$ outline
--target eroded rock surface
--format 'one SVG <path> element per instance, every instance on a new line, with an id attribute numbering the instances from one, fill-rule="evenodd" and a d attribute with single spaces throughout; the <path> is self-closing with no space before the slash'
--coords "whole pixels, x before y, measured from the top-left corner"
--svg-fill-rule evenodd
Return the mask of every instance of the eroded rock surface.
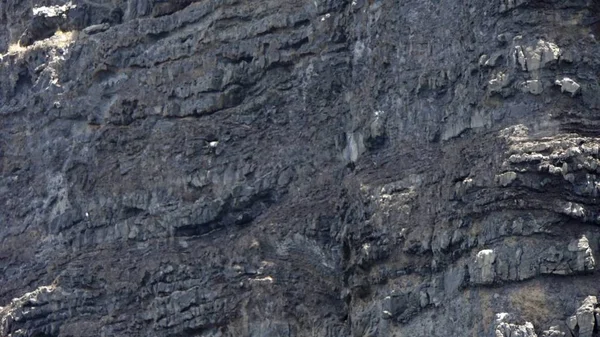
<path id="1" fill-rule="evenodd" d="M 418 1 L 188 0 L 166 1 L 133 0 L 39 1 L 5 0 L 0 5 L 0 336 L 394 336 L 595 337 L 598 333 L 600 284 L 596 273 L 600 240 L 600 122 L 600 46 L 600 5 L 595 1 Z"/>

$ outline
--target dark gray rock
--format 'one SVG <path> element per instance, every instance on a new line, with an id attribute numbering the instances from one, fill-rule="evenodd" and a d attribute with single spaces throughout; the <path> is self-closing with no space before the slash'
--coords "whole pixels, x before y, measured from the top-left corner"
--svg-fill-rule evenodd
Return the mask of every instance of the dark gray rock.
<path id="1" fill-rule="evenodd" d="M 344 1 L 207 0 L 199 1 L 98 0 L 73 2 L 7 0 L 0 3 L 0 336 L 397 336 L 592 337 L 597 334 L 599 285 L 596 270 L 600 240 L 599 68 L 600 4 L 592 1 Z"/>

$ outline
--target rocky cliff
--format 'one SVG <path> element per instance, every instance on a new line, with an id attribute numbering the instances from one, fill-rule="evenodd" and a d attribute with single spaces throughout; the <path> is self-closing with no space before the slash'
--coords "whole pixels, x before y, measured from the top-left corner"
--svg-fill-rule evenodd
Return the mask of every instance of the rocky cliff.
<path id="1" fill-rule="evenodd" d="M 596 268 L 600 246 L 600 3 L 593 0 L 252 0 L 3 0 L 0 9 L 0 336 L 64 337 L 87 336 L 396 336 L 591 337 L 600 335 L 600 283 Z"/>

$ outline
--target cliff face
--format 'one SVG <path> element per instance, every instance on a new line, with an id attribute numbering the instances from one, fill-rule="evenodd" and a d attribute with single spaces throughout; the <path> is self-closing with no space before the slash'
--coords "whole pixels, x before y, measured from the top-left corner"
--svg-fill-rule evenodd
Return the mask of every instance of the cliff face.
<path id="1" fill-rule="evenodd" d="M 405 0 L 259 0 L 129 0 L 33 1 L 5 0 L 0 7 L 0 336 L 396 336 L 593 337 L 600 333 L 598 264 L 600 243 L 600 117 L 600 4 L 591 0 Z"/>

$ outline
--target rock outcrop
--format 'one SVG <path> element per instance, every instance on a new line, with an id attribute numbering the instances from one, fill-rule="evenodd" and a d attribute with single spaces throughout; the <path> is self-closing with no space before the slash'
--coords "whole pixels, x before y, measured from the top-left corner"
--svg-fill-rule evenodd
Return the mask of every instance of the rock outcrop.
<path id="1" fill-rule="evenodd" d="M 0 7 L 0 336 L 397 336 L 592 337 L 598 334 L 600 288 L 596 272 L 600 242 L 600 83 L 600 4 L 590 0 L 557 1 L 515 0 L 487 1 L 281 0 L 170 0 L 166 1 L 132 0 L 39 1 L 5 0 Z"/>

